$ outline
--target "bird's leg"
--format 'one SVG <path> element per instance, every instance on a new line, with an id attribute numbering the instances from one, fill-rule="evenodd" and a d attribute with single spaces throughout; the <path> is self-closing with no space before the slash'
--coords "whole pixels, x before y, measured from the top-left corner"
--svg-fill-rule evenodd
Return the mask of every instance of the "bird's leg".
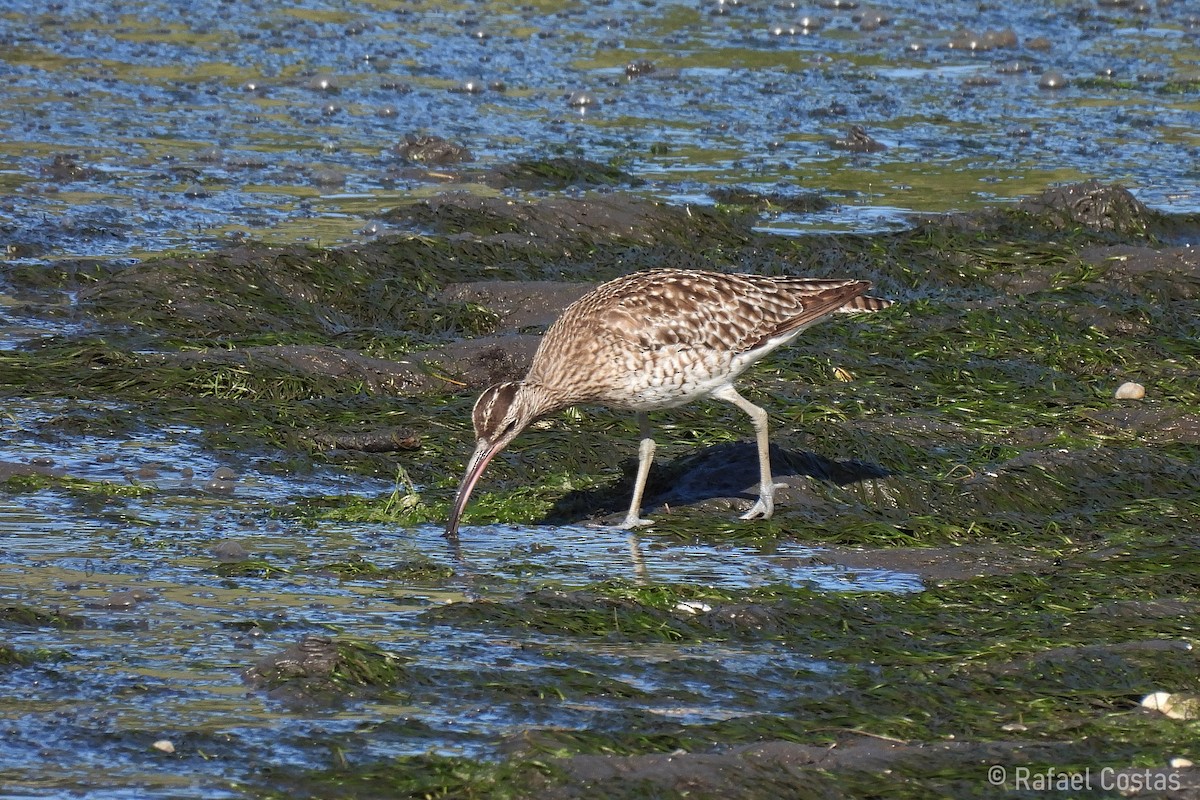
<path id="1" fill-rule="evenodd" d="M 713 396 L 730 403 L 745 411 L 751 418 L 756 434 L 760 473 L 759 498 L 753 507 L 740 518 L 746 520 L 759 518 L 768 520 L 773 514 L 774 493 L 777 486 L 773 480 L 770 463 L 768 421 L 766 411 L 742 397 L 731 384 L 714 393 Z"/>
<path id="2" fill-rule="evenodd" d="M 656 447 L 655 443 L 652 437 L 648 415 L 644 412 L 637 412 L 637 418 L 640 432 L 639 461 L 630 508 L 624 520 L 618 527 L 624 529 L 628 529 L 647 526 L 653 524 L 652 520 L 644 519 L 639 516 L 644 491 Z"/>

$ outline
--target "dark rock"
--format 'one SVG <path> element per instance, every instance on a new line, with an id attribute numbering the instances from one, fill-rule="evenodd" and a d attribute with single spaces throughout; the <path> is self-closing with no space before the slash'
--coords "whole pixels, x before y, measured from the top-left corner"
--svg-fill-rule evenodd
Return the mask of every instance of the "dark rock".
<path id="1" fill-rule="evenodd" d="M 437 136 L 427 135 L 406 135 L 405 141 L 393 147 L 392 151 L 407 161 L 436 165 L 444 165 L 474 161 L 474 156 L 466 147 Z"/>
<path id="2" fill-rule="evenodd" d="M 845 137 L 832 140 L 829 144 L 834 148 L 863 153 L 879 152 L 887 149 L 887 145 L 879 142 L 869 135 L 863 127 L 858 125 L 853 125 L 849 129 Z"/>
<path id="3" fill-rule="evenodd" d="M 1144 235 L 1150 220 L 1155 215 L 1126 189 L 1118 185 L 1105 185 L 1093 180 L 1082 183 L 1050 188 L 1038 196 L 1024 199 L 1018 203 L 1018 208 L 1061 229 L 1080 227 L 1095 231 L 1110 231 L 1128 235 Z"/>

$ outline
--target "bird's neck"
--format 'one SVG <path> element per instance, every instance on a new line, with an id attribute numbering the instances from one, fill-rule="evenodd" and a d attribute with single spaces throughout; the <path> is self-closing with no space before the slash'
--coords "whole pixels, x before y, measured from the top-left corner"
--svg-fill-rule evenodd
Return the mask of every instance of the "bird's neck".
<path id="1" fill-rule="evenodd" d="M 527 379 L 521 383 L 519 393 L 519 400 L 526 412 L 526 415 L 531 421 L 567 407 L 571 402 L 565 402 L 561 394 L 553 391 L 538 381 Z"/>

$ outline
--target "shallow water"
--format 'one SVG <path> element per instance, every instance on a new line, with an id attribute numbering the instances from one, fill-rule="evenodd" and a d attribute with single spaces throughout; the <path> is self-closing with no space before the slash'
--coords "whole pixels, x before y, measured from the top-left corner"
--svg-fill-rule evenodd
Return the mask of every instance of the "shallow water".
<path id="1" fill-rule="evenodd" d="M 872 29 L 870 12 L 755 2 L 616 2 L 545 5 L 312 2 L 247 6 L 207 0 L 171 3 L 68 2 L 34 15 L 12 1 L 0 4 L 0 72 L 5 73 L 5 101 L 0 107 L 0 235 L 11 257 L 128 256 L 175 248 L 205 248 L 240 238 L 337 243 L 375 234 L 378 213 L 412 197 L 452 189 L 494 193 L 476 180 L 483 170 L 521 158 L 565 154 L 621 164 L 654 196 L 707 203 L 713 185 L 747 185 L 770 191 L 822 193 L 839 203 L 831 212 L 798 216 L 764 215 L 763 226 L 779 230 L 879 230 L 902 224 L 906 213 L 962 209 L 1039 190 L 1051 182 L 1096 178 L 1127 183 L 1145 203 L 1177 212 L 1200 209 L 1200 78 L 1195 59 L 1200 20 L 1187 3 L 1165 2 L 1139 13 L 1134 5 L 1015 2 L 991 5 L 896 2 L 881 8 L 884 23 Z M 476 162 L 429 167 L 403 162 L 390 148 L 414 133 L 435 134 L 468 147 Z M 889 148 L 877 153 L 849 153 L 832 145 L 855 123 Z M 1064 89 L 1040 89 L 1038 83 L 1055 70 L 1068 80 Z M 627 77 L 627 66 L 649 61 L 655 70 Z M 814 15 L 822 25 L 806 32 L 796 23 Z M 995 48 L 987 33 L 1013 35 Z"/>
<path id="2" fill-rule="evenodd" d="M 284 494 L 331 490 L 329 481 L 246 475 L 229 492 L 204 492 L 188 481 L 166 479 L 152 496 L 99 500 L 43 490 L 8 498 L 0 508 L 0 580 L 6 599 L 79 616 L 82 630 L 12 630 L 6 643 L 23 651 L 67 651 L 68 660 L 0 671 L 7 722 L 0 754 L 0 778 L 9 794 L 43 796 L 77 788 L 90 797 L 225 797 L 227 781 L 254 777 L 254 763 L 308 768 L 324 762 L 331 737 L 356 757 L 425 753 L 489 755 L 498 740 L 540 727 L 595 730 L 644 714 L 691 724 L 773 712 L 779 699 L 801 690 L 820 694 L 834 690 L 837 669 L 777 642 L 624 645 L 494 633 L 431 623 L 420 613 L 433 606 L 479 597 L 502 600 L 532 589 L 578 587 L 605 581 L 684 581 L 730 588 L 787 582 L 828 590 L 914 591 L 921 582 L 902 573 L 810 564 L 812 548 L 784 544 L 769 553 L 746 547 L 641 543 L 642 567 L 635 570 L 626 533 L 602 529 L 469 527 L 462 530 L 462 564 L 434 526 L 402 531 L 386 525 L 339 524 L 299 525 L 270 518 Z M 414 659 L 411 701 L 359 699 L 336 707 L 298 708 L 245 685 L 241 673 L 263 656 L 287 648 L 305 634 L 348 635 Z M 520 687 L 530 675 L 556 670 L 584 670 L 626 687 L 632 695 L 539 699 L 490 691 L 496 681 Z M 323 567 L 357 557 L 383 568 L 415 562 L 456 567 L 451 578 L 410 582 L 346 579 Z M 213 546 L 233 540 L 277 570 L 274 578 L 225 580 L 217 572 Z M 156 457 L 175 465 L 205 466 L 206 456 L 187 446 L 153 446 Z M 146 449 L 121 450 L 96 480 L 139 462 Z M 150 748 L 159 739 L 171 740 L 186 755 L 176 758 Z M 83 440 L 80 452 L 111 451 L 112 443 Z M 63 458 L 74 474 L 87 474 L 86 464 Z"/>

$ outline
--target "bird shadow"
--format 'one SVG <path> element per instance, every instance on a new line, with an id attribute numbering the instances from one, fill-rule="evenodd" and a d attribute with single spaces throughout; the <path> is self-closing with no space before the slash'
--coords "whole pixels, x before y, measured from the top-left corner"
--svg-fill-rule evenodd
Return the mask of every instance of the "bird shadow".
<path id="1" fill-rule="evenodd" d="M 665 505 L 686 506 L 718 499 L 754 499 L 758 493 L 759 472 L 757 449 L 753 442 L 742 441 L 717 444 L 651 468 L 645 494 L 644 509 Z M 800 490 L 811 480 L 842 486 L 862 481 L 886 477 L 894 473 L 878 464 L 856 460 L 838 461 L 807 451 L 787 449 L 771 444 L 770 453 L 773 477 L 778 482 Z M 542 522 L 546 524 L 570 524 L 627 510 L 636 472 L 636 458 L 622 464 L 623 474 L 619 481 L 609 486 L 569 492 L 557 501 Z"/>

